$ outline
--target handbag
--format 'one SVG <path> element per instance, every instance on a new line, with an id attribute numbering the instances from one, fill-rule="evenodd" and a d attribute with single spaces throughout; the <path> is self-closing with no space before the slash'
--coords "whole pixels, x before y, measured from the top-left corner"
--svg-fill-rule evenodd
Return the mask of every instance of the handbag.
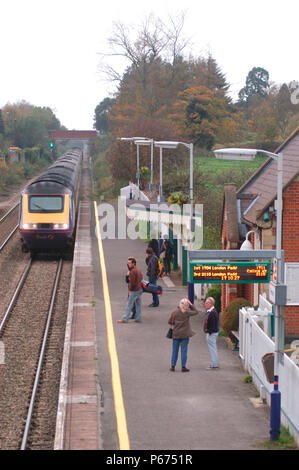
<path id="1" fill-rule="evenodd" d="M 173 337 L 173 333 L 174 317 L 174 313 L 173 311 L 172 318 L 172 325 L 169 329 L 166 335 L 167 338 L 172 339 Z"/>
<path id="2" fill-rule="evenodd" d="M 166 335 L 167 338 L 172 339 L 173 335 L 173 329 L 174 328 L 170 327 Z"/>

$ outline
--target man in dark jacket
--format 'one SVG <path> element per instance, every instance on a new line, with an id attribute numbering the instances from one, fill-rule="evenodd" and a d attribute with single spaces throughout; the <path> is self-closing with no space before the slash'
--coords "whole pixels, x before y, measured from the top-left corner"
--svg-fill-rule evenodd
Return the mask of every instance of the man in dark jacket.
<path id="1" fill-rule="evenodd" d="M 205 305 L 206 311 L 206 315 L 204 321 L 204 330 L 206 337 L 208 347 L 212 361 L 212 365 L 208 366 L 207 370 L 214 370 L 219 368 L 219 361 L 217 347 L 217 342 L 216 342 L 218 334 L 219 328 L 219 316 L 214 306 L 215 302 L 214 297 L 210 297 L 206 299 Z"/>
<path id="2" fill-rule="evenodd" d="M 159 247 L 158 240 L 156 239 L 151 239 L 148 245 L 148 248 L 152 248 L 153 250 L 153 251 L 158 258 L 159 256 Z"/>
<path id="3" fill-rule="evenodd" d="M 152 248 L 147 248 L 146 251 L 146 255 L 147 273 L 148 279 L 151 284 L 156 285 L 157 283 L 157 276 L 158 258 L 154 253 Z M 158 307 L 159 305 L 159 299 L 158 294 L 154 293 L 152 295 L 153 302 L 148 306 L 151 307 Z"/>

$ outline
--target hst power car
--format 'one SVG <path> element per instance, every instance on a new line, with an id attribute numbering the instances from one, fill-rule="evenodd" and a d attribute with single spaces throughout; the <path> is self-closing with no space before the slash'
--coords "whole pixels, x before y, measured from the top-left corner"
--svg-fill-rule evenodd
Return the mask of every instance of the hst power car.
<path id="1" fill-rule="evenodd" d="M 19 229 L 21 236 L 23 251 L 30 251 L 34 253 L 45 252 L 53 252 L 62 253 L 74 242 L 74 233 L 76 225 L 76 217 L 79 198 L 79 192 L 81 171 L 82 153 L 81 149 L 72 149 L 63 155 L 46 171 L 24 189 L 21 195 L 19 223 Z"/>

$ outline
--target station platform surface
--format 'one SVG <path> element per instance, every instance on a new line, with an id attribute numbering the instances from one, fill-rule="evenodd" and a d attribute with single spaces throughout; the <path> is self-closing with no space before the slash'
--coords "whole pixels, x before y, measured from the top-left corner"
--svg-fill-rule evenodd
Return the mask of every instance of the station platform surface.
<path id="1" fill-rule="evenodd" d="M 99 242 L 97 235 L 93 202 L 81 202 L 74 261 L 58 410 L 55 449 L 102 450 L 256 450 L 261 448 L 260 443 L 269 439 L 269 409 L 264 405 L 254 405 L 255 387 L 241 380 L 248 374 L 243 370 L 238 353 L 229 348 L 224 338 L 218 337 L 217 342 L 220 361 L 220 370 L 207 370 L 210 358 L 203 329 L 204 308 L 202 300 L 195 300 L 195 305 L 201 312 L 190 320 L 196 334 L 190 339 L 187 366 L 191 372 L 181 373 L 180 355 L 175 373 L 169 371 L 172 341 L 166 338 L 170 314 L 182 298 L 187 296 L 187 288 L 175 285 L 165 279 L 160 282 L 163 287 L 159 308 L 148 307 L 152 300 L 151 294 L 142 294 L 142 323 L 118 324 L 117 320 L 122 318 L 127 302 L 127 285 L 125 281 L 128 256 L 135 256 L 139 267 L 146 278 L 145 250 L 147 243 L 138 239 L 105 239 Z"/>

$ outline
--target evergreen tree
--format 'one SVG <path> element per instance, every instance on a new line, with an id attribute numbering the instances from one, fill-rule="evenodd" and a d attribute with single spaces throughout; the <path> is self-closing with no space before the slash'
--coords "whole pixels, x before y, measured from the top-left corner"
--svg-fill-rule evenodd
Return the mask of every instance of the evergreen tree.
<path id="1" fill-rule="evenodd" d="M 109 130 L 109 123 L 108 114 L 115 101 L 115 100 L 108 97 L 106 97 L 97 105 L 95 109 L 94 124 L 95 129 L 96 129 L 102 134 L 106 134 Z"/>
<path id="2" fill-rule="evenodd" d="M 267 96 L 269 89 L 269 73 L 264 68 L 258 67 L 254 67 L 248 74 L 246 79 L 246 83 L 245 87 L 240 90 L 239 95 L 239 103 L 248 105 L 252 100 L 252 98 L 259 97 L 263 98 Z"/>
<path id="3" fill-rule="evenodd" d="M 225 76 L 217 64 L 216 60 L 209 54 L 207 59 L 201 57 L 196 60 L 193 64 L 191 62 L 191 78 L 193 75 L 194 84 L 197 85 L 204 86 L 209 89 L 213 91 L 222 91 L 224 95 L 228 91 L 229 85 L 226 81 Z"/>
<path id="4" fill-rule="evenodd" d="M 2 111 L 0 108 L 0 134 L 4 135 L 5 134 L 5 130 L 4 123 L 2 116 Z"/>

